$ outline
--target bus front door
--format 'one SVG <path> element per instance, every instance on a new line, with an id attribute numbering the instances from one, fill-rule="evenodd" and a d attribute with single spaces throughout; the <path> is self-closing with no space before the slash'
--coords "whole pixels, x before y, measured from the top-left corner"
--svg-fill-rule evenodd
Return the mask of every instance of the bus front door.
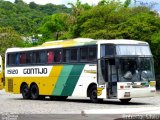
<path id="1" fill-rule="evenodd" d="M 108 98 L 117 98 L 117 82 L 118 78 L 117 73 L 115 62 L 115 59 L 109 59 L 108 64 L 109 68 L 108 66 L 108 85 L 107 88 L 108 86 L 107 91 Z"/>
<path id="2" fill-rule="evenodd" d="M 115 64 L 115 60 L 113 59 L 100 59 L 98 62 L 98 87 L 99 87 L 105 90 L 106 91 L 103 91 L 102 95 L 98 96 L 98 98 L 116 98 L 117 96 L 117 72 Z M 98 92 L 99 94 L 99 91 Z"/>

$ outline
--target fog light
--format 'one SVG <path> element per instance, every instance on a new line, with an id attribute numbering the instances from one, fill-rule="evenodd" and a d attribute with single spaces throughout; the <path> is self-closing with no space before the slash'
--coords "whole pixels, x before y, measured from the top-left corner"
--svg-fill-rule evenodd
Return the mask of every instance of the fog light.
<path id="1" fill-rule="evenodd" d="M 124 87 L 125 86 L 120 86 L 120 89 L 123 89 Z"/>
<path id="2" fill-rule="evenodd" d="M 130 97 L 130 92 L 125 92 L 124 97 Z"/>

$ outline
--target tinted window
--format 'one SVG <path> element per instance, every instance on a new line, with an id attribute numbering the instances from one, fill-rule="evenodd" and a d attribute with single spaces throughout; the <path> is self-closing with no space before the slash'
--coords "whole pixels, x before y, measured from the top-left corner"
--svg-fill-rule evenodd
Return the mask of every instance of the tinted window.
<path id="1" fill-rule="evenodd" d="M 80 48 L 80 61 L 83 62 L 87 61 L 88 57 L 88 48 L 86 47 L 84 48 Z"/>
<path id="2" fill-rule="evenodd" d="M 80 61 L 83 62 L 88 62 L 95 61 L 97 58 L 97 47 L 95 46 L 90 46 L 92 47 L 88 47 L 80 48 Z"/>
<path id="3" fill-rule="evenodd" d="M 111 45 L 107 44 L 109 45 L 101 45 L 101 57 L 109 55 L 115 55 L 115 46 L 110 44 Z"/>
<path id="4" fill-rule="evenodd" d="M 78 50 L 76 49 L 71 49 L 71 62 L 77 62 L 78 58 L 77 59 Z"/>
<path id="5" fill-rule="evenodd" d="M 20 53 L 20 58 L 19 56 L 20 62 L 20 64 L 26 64 L 26 53 Z"/>
<path id="6" fill-rule="evenodd" d="M 32 63 L 40 63 L 40 52 L 38 51 L 34 52 L 32 54 Z"/>
<path id="7" fill-rule="evenodd" d="M 70 60 L 70 50 L 68 49 L 64 49 L 63 52 L 63 62 L 69 62 Z"/>
<path id="8" fill-rule="evenodd" d="M 88 58 L 89 56 L 89 61 L 95 61 L 97 57 L 97 48 L 95 47 L 89 47 L 89 51 Z"/>
<path id="9" fill-rule="evenodd" d="M 39 54 L 39 62 L 42 63 L 47 63 L 47 52 L 45 51 L 40 51 Z"/>
<path id="10" fill-rule="evenodd" d="M 49 52 L 48 50 L 47 56 L 48 60 L 47 63 L 53 63 L 54 61 L 54 52 L 55 51 L 51 50 Z"/>
<path id="11" fill-rule="evenodd" d="M 26 55 L 26 64 L 28 64 L 32 63 L 32 53 L 31 52 L 27 52 Z"/>
<path id="12" fill-rule="evenodd" d="M 16 54 L 12 53 L 14 54 L 8 54 L 8 65 L 15 65 L 16 61 Z"/>
<path id="13" fill-rule="evenodd" d="M 62 54 L 61 50 L 54 50 L 55 57 L 54 62 L 61 62 L 62 60 Z"/>

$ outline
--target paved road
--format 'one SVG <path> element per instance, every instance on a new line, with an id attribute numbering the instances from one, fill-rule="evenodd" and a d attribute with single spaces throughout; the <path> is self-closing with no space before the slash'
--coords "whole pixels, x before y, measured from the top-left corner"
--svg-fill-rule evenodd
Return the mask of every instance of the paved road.
<path id="1" fill-rule="evenodd" d="M 83 98 L 76 98 L 70 97 L 65 101 L 54 101 L 47 98 L 44 100 L 23 100 L 21 96 L 22 95 L 18 95 L 7 93 L 6 94 L 3 90 L 1 91 L 0 92 L 0 114 L 4 115 L 7 114 L 53 114 L 63 114 L 68 115 L 68 119 L 70 119 L 70 116 L 67 114 L 78 114 L 82 116 L 86 116 L 86 114 L 89 110 L 89 112 L 94 111 L 93 115 L 96 111 L 98 108 L 99 114 L 101 110 L 103 114 L 105 110 L 113 112 L 110 113 L 115 114 L 117 113 L 113 111 L 126 109 L 128 111 L 129 109 L 133 109 L 132 110 L 136 108 L 144 109 L 156 108 L 160 108 L 160 92 L 157 92 L 156 96 L 155 97 L 145 98 L 136 98 L 132 99 L 130 103 L 126 104 L 122 104 L 119 100 L 106 100 L 98 104 L 92 103 L 90 103 L 89 99 Z M 125 112 L 121 113 L 124 114 Z M 119 114 L 118 111 L 117 114 Z M 21 118 L 26 118 L 24 117 L 23 117 Z"/>

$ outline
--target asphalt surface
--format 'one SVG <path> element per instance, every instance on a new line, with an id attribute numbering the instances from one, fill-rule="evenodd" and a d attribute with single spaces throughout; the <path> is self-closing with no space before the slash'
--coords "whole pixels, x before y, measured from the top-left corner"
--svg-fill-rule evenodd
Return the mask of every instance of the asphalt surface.
<path id="1" fill-rule="evenodd" d="M 124 104 L 122 103 L 118 100 L 104 100 L 103 102 L 95 104 L 96 103 L 91 103 L 89 99 L 87 98 L 79 98 L 69 97 L 67 100 L 63 101 L 54 101 L 47 98 L 44 100 L 24 100 L 21 95 L 18 95 L 7 93 L 6 94 L 4 90 L 0 90 L 0 119 L 7 120 L 33 120 L 31 119 L 38 120 L 44 119 L 49 120 L 64 120 L 62 119 L 71 120 L 82 120 L 80 119 L 86 120 L 93 119 L 97 120 L 101 119 L 108 120 L 118 120 L 123 119 L 134 118 L 132 114 L 137 115 L 136 119 L 141 118 L 146 118 L 150 117 L 155 119 L 159 119 L 160 109 L 160 92 L 157 92 L 156 96 L 154 97 L 142 98 L 134 98 L 129 102 L 131 103 Z"/>

